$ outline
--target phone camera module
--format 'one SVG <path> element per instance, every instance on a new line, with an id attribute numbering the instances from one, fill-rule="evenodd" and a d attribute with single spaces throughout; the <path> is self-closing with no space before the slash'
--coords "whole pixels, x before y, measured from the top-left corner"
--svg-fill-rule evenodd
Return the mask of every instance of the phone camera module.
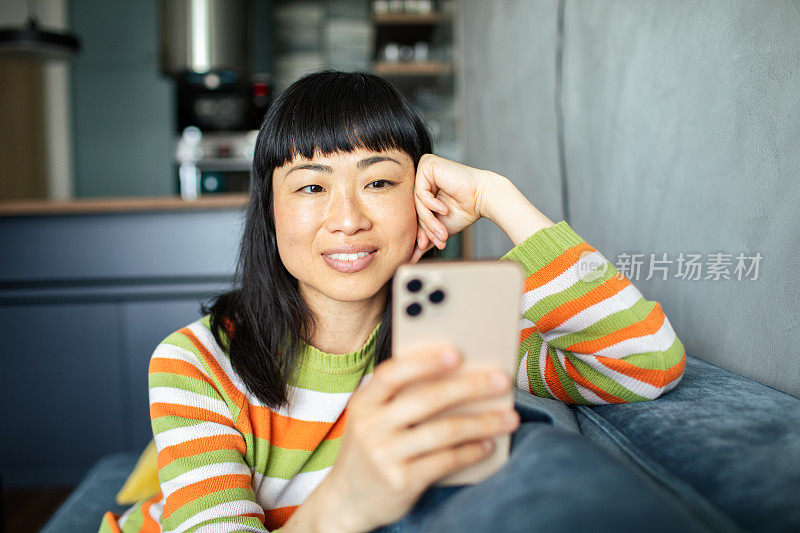
<path id="1" fill-rule="evenodd" d="M 441 290 L 438 289 L 429 294 L 429 299 L 432 303 L 436 304 L 440 303 L 444 300 L 445 296 L 445 293 Z"/>
<path id="2" fill-rule="evenodd" d="M 407 283 L 407 288 L 410 292 L 414 293 L 420 291 L 423 285 L 421 280 L 416 278 L 411 280 Z"/>
<path id="3" fill-rule="evenodd" d="M 422 311 L 422 308 L 420 304 L 416 303 L 411 303 L 406 309 L 407 314 L 411 316 L 415 316 L 419 315 Z"/>

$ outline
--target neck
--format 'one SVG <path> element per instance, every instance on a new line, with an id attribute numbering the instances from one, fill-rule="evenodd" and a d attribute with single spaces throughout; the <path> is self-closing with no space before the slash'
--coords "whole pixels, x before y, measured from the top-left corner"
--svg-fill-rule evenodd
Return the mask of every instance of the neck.
<path id="1" fill-rule="evenodd" d="M 305 294 L 301 288 L 301 294 L 315 317 L 317 326 L 309 344 L 324 352 L 332 354 L 342 354 L 355 351 L 362 347 L 381 320 L 388 296 L 389 284 L 387 283 L 370 299 L 352 302 L 332 300 L 328 298 Z"/>

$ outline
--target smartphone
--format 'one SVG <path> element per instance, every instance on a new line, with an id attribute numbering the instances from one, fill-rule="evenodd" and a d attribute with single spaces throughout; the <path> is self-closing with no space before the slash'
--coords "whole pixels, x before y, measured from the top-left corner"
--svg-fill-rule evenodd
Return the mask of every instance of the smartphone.
<path id="1" fill-rule="evenodd" d="M 462 364 L 455 374 L 475 371 L 479 369 L 501 369 L 515 382 L 518 336 L 519 308 L 524 276 L 522 268 L 514 261 L 476 260 L 472 261 L 438 261 L 400 265 L 394 276 L 392 286 L 392 357 L 400 357 L 434 344 L 447 343 L 454 345 L 462 354 Z M 500 469 L 508 460 L 510 449 L 510 433 L 495 437 L 494 452 L 479 462 L 451 473 L 436 482 L 432 486 L 445 486 L 478 483 Z M 468 401 L 436 414 L 429 421 L 442 416 L 501 410 L 515 405 L 513 385 L 507 394 Z"/>

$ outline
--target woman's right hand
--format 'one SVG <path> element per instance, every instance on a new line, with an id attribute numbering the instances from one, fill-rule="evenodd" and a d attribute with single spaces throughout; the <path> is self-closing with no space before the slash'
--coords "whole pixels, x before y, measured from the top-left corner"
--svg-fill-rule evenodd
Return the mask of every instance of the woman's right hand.
<path id="1" fill-rule="evenodd" d="M 491 445 L 493 436 L 513 432 L 519 424 L 519 416 L 513 408 L 497 412 L 467 415 L 453 415 L 433 420 L 427 420 L 441 411 L 469 400 L 492 397 L 507 393 L 511 384 L 509 377 L 499 369 L 495 371 L 478 370 L 456 374 L 455 370 L 461 366 L 461 356 L 452 347 L 443 346 L 419 351 L 402 358 L 393 357 L 376 366 L 372 378 L 351 396 L 348 406 L 347 422 L 338 458 L 325 480 L 338 502 L 338 518 L 345 523 L 347 531 L 366 531 L 397 521 L 408 512 L 428 486 L 448 474 L 486 458 L 493 450 L 483 446 L 488 441 Z M 450 365 L 442 361 L 441 355 L 448 352 L 456 356 Z M 492 379 L 496 374 L 502 378 L 498 387 Z"/>

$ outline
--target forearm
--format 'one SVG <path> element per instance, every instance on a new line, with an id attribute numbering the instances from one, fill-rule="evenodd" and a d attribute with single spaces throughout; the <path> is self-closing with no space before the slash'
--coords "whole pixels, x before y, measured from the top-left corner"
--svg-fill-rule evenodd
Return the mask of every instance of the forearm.
<path id="1" fill-rule="evenodd" d="M 485 172 L 489 172 L 486 189 L 484 193 L 483 204 L 481 215 L 489 219 L 504 231 L 515 246 L 523 242 L 530 236 L 540 229 L 553 226 L 553 222 L 534 206 L 517 188 L 509 179 L 490 171 Z"/>
<path id="2" fill-rule="evenodd" d="M 280 533 L 301 533 L 316 532 L 347 533 L 360 531 L 347 523 L 349 517 L 342 503 L 336 500 L 336 491 L 330 487 L 330 476 L 322 481 L 303 503 L 295 511 L 288 520 L 280 529 Z"/>

